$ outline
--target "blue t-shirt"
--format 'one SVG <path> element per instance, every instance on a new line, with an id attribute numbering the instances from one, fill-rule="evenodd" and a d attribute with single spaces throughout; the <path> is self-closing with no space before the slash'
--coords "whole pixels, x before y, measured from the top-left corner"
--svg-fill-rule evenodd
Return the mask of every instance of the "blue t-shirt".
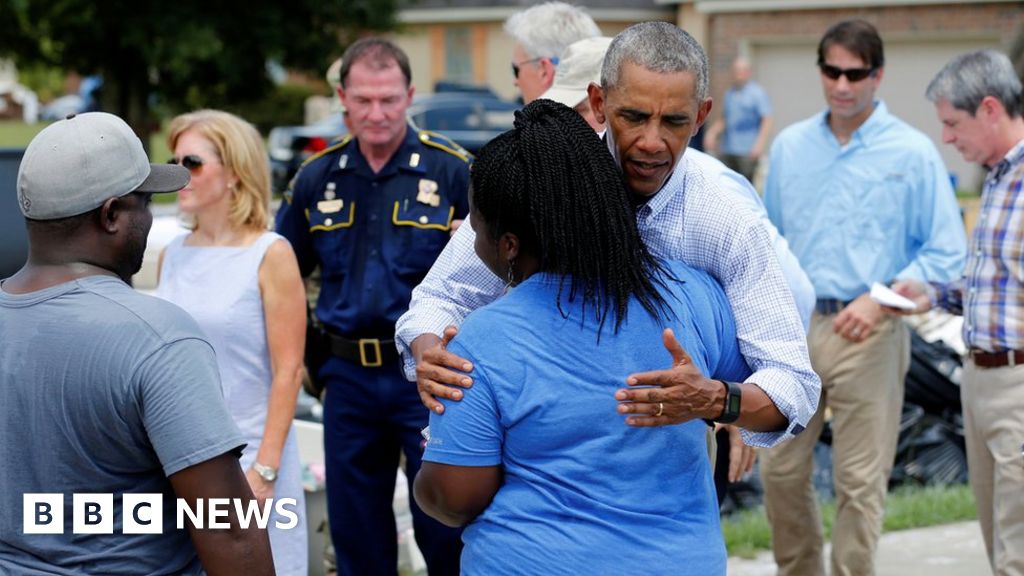
<path id="1" fill-rule="evenodd" d="M 202 574 L 202 570 L 187 529 L 177 530 L 175 496 L 168 476 L 226 453 L 239 451 L 245 443 L 225 407 L 213 349 L 203 338 L 194 320 L 174 304 L 138 293 L 118 279 L 107 276 L 91 276 L 27 294 L 0 293 L 0 460 L 4 467 L 0 475 L 0 574 L 72 575 Z M 22 523 L 23 493 L 63 494 L 63 534 L 25 534 Z M 73 526 L 73 493 L 113 494 L 112 534 L 75 534 Z M 123 534 L 123 494 L 162 494 L 163 534 Z"/>
<path id="2" fill-rule="evenodd" d="M 562 312 L 557 308 L 558 277 L 536 274 L 500 300 L 471 314 L 448 349 L 474 363 L 474 385 L 460 402 L 447 402 L 444 415 L 430 414 L 431 437 L 423 458 L 428 461 L 465 466 L 503 465 L 505 481 L 489 507 L 464 531 L 463 574 L 619 574 L 633 570 L 654 574 L 725 574 L 726 557 L 706 445 L 707 425 L 701 419 L 672 427 L 638 428 L 627 426 L 613 395 L 631 372 L 668 368 L 672 360 L 661 340 L 662 329 L 669 326 L 703 373 L 740 382 L 750 373 L 738 349 L 730 307 L 721 287 L 705 273 L 673 262 L 667 267 L 682 283 L 670 282 L 665 298 L 675 315 L 667 321 L 653 318 L 634 300 L 617 335 L 610 315 L 598 344 L 595 314 L 562 296 Z"/>

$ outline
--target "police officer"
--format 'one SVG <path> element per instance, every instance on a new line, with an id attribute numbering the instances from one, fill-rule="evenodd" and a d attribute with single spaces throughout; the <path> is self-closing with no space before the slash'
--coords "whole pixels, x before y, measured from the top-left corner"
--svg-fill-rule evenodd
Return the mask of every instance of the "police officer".
<path id="1" fill-rule="evenodd" d="M 336 550 L 339 576 L 396 574 L 397 542 L 392 503 L 400 447 L 404 452 L 415 535 L 431 575 L 459 573 L 460 532 L 443 526 L 421 512 L 412 499 L 411 483 L 421 465 L 420 430 L 428 424 L 428 413 L 420 401 L 415 385 L 404 379 L 393 338 L 395 323 L 408 306 L 412 289 L 419 284 L 447 242 L 453 224 L 468 214 L 468 152 L 444 137 L 410 127 L 405 116 L 414 92 L 407 55 L 390 41 L 367 37 L 350 46 L 343 56 L 338 94 L 347 111 L 350 135 L 305 163 L 294 179 L 277 216 L 277 230 L 293 244 L 304 277 L 320 266 L 323 285 L 315 308 L 330 355 L 316 375 L 326 383 L 324 410 L 328 508 L 332 540 Z"/>

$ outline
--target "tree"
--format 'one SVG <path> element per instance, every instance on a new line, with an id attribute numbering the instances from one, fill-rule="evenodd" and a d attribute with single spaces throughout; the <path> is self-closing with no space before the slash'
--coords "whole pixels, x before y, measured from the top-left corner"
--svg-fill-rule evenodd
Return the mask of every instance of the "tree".
<path id="1" fill-rule="evenodd" d="M 156 120 L 152 110 L 154 96 L 176 108 L 222 107 L 259 98 L 271 88 L 265 65 L 271 58 L 288 67 L 322 74 L 348 43 L 364 33 L 395 29 L 395 15 L 403 0 L 293 0 L 289 2 L 258 0 L 0 0 L 0 54 L 24 63 L 40 62 L 85 74 L 103 74 L 102 108 L 126 119 L 146 144 Z"/>

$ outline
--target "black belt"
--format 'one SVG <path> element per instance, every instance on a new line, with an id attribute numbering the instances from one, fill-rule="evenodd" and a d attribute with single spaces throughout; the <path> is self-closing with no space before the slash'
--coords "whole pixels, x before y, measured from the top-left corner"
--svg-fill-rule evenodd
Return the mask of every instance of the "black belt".
<path id="1" fill-rule="evenodd" d="M 852 301 L 845 301 L 836 299 L 824 298 L 820 298 L 816 300 L 815 311 L 819 314 L 826 315 L 839 313 L 844 308 Z"/>
<path id="2" fill-rule="evenodd" d="M 337 357 L 359 364 L 364 367 L 379 367 L 383 365 L 397 362 L 400 358 L 393 339 L 364 338 L 352 340 L 329 332 L 325 332 L 325 337 L 329 345 L 330 352 Z"/>
<path id="3" fill-rule="evenodd" d="M 1007 366 L 1012 367 L 1019 365 L 1024 365 L 1024 350 L 1011 350 L 996 352 L 989 352 L 977 349 L 971 349 L 969 355 L 976 366 L 982 368 L 994 368 Z"/>

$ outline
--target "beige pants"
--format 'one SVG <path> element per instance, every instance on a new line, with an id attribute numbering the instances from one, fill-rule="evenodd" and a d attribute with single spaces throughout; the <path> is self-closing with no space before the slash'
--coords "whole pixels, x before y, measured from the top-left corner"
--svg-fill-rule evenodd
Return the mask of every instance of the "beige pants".
<path id="1" fill-rule="evenodd" d="M 787 442 L 761 453 L 761 467 L 766 511 L 772 529 L 774 554 L 780 575 L 811 576 L 824 574 L 823 530 L 812 482 L 813 450 L 822 430 L 824 409 L 830 407 L 833 417 L 833 472 L 837 511 L 833 528 L 831 574 L 835 576 L 868 576 L 874 573 L 874 556 L 880 532 L 887 486 L 895 454 L 902 403 L 904 378 L 909 366 L 909 330 L 901 320 L 889 317 L 882 320 L 863 343 L 851 343 L 834 332 L 831 325 L 836 315 L 814 314 L 809 335 L 809 349 L 812 366 L 822 379 L 822 398 L 817 411 L 804 432 Z"/>
<path id="2" fill-rule="evenodd" d="M 1024 443 L 1024 366 L 996 368 L 978 368 L 969 360 L 966 364 L 961 392 L 970 482 L 977 502 L 978 516 L 993 572 L 999 576 L 1024 576 Z"/>

